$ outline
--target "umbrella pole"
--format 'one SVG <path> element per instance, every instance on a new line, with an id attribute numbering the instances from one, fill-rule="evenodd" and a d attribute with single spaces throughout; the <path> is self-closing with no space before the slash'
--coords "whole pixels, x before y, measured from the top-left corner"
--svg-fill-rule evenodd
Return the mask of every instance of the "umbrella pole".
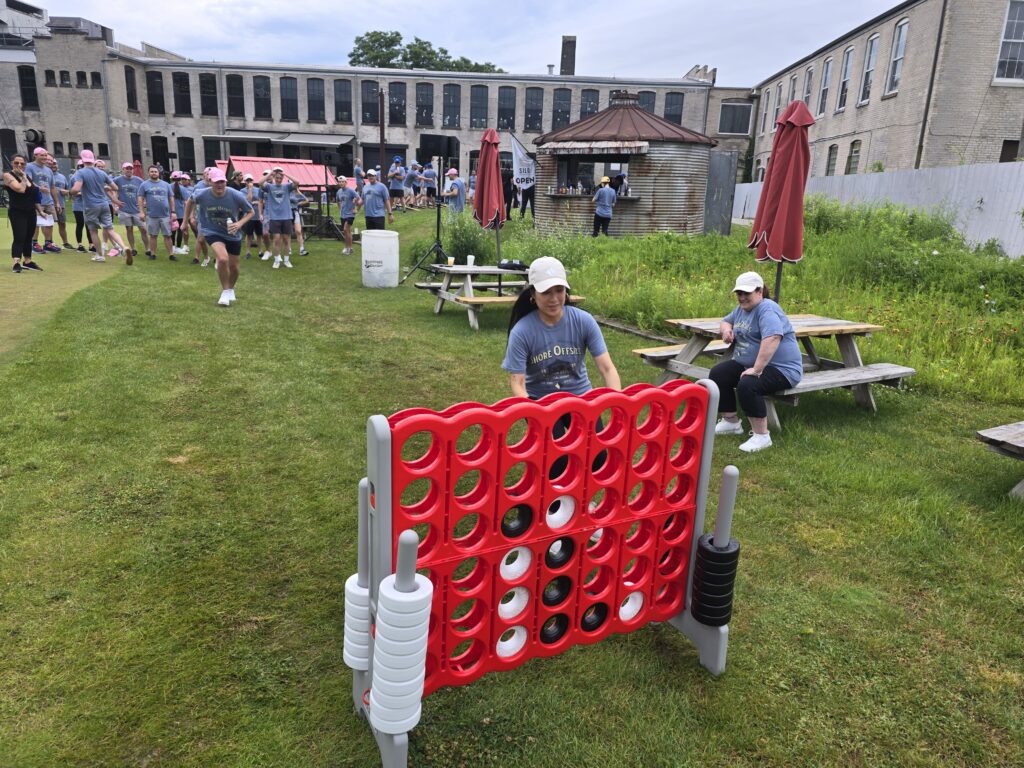
<path id="1" fill-rule="evenodd" d="M 781 283 L 782 278 L 783 262 L 781 259 L 777 264 L 777 269 L 776 273 L 775 286 L 773 298 L 777 304 L 780 302 Z"/>

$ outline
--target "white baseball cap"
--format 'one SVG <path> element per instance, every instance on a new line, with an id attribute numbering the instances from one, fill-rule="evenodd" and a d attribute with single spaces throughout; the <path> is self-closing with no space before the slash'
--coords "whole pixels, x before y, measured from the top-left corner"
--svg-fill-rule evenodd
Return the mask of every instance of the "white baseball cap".
<path id="1" fill-rule="evenodd" d="M 756 289 L 764 287 L 764 282 L 759 273 L 751 271 L 742 274 L 737 277 L 733 291 L 741 291 L 747 293 L 754 292 Z"/>
<path id="2" fill-rule="evenodd" d="M 366 175 L 369 176 L 375 176 L 377 175 L 375 170 L 374 169 L 370 169 L 366 171 Z"/>
<path id="3" fill-rule="evenodd" d="M 566 273 L 564 267 L 560 261 L 553 257 L 541 257 L 531 263 L 528 274 L 528 280 L 538 293 L 543 293 L 558 285 L 564 286 L 566 290 L 570 288 L 566 278 Z"/>

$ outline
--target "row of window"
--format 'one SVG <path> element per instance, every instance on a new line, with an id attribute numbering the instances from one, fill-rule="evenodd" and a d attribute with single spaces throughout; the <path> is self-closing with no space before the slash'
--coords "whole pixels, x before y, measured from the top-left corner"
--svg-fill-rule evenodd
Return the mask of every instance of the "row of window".
<path id="1" fill-rule="evenodd" d="M 73 159 L 77 159 L 80 153 L 80 149 L 92 151 L 100 158 L 109 158 L 109 149 L 107 143 L 99 143 L 96 145 L 90 142 L 83 142 L 80 146 L 78 142 L 67 142 L 66 152 L 64 142 L 57 141 L 53 143 L 52 154 L 56 157 L 69 157 Z"/>
<path id="2" fill-rule="evenodd" d="M 81 88 L 102 88 L 102 76 L 100 72 L 94 71 L 90 73 L 83 71 L 76 71 L 76 87 Z M 50 69 L 44 71 L 45 85 L 49 87 L 56 87 L 58 84 L 58 73 Z M 70 71 L 61 70 L 59 73 L 59 87 L 72 87 L 71 75 Z"/>
<path id="3" fill-rule="evenodd" d="M 387 85 L 386 111 L 388 124 L 404 126 L 408 120 L 409 95 L 406 82 L 392 82 Z M 305 82 L 306 121 L 327 122 L 326 81 L 320 78 L 307 78 Z M 528 87 L 524 93 L 523 131 L 542 132 L 545 95 L 543 87 Z M 461 129 L 462 85 L 445 83 L 442 87 L 442 105 L 441 128 Z M 435 122 L 434 103 L 434 83 L 416 83 L 414 93 L 414 124 L 418 127 L 433 127 Z M 280 121 L 299 120 L 299 79 L 282 75 L 278 80 Z M 333 84 L 333 122 L 353 123 L 352 80 L 334 79 Z M 252 79 L 254 119 L 273 119 L 271 77 L 255 74 Z M 379 84 L 375 79 L 360 82 L 361 124 L 379 125 Z M 489 120 L 489 85 L 471 85 L 469 128 L 486 128 Z M 243 74 L 230 74 L 225 77 L 228 117 L 247 118 Z M 191 85 L 188 72 L 171 72 L 174 115 L 192 115 Z M 510 130 L 516 129 L 517 88 L 501 85 L 498 89 L 498 128 Z M 552 130 L 567 126 L 572 118 L 572 91 L 566 87 L 552 90 Z M 166 114 L 163 71 L 145 72 L 148 110 L 150 114 Z M 215 74 L 201 73 L 199 77 L 200 113 L 204 116 L 218 116 L 217 82 Z M 681 126 L 684 93 L 670 92 L 665 95 L 664 118 Z M 598 111 L 601 93 L 596 89 L 583 89 L 580 96 L 580 118 L 586 117 Z M 135 68 L 125 65 L 126 100 L 128 109 L 137 111 L 139 107 Z M 655 91 L 640 91 L 640 107 L 654 112 L 656 95 Z"/>
<path id="4" fill-rule="evenodd" d="M 807 67 L 804 73 L 804 84 L 802 98 L 806 105 L 820 117 L 826 113 L 830 98 L 834 57 L 829 55 L 822 62 L 820 79 L 816 101 L 812 102 L 814 65 Z M 888 72 L 882 96 L 893 95 L 898 92 L 905 58 L 909 19 L 901 19 L 894 28 Z M 856 104 L 861 106 L 869 101 L 875 77 L 880 35 L 876 33 L 868 37 Z M 855 46 L 849 46 L 843 51 L 839 73 L 839 81 L 835 96 L 834 112 L 838 113 L 844 111 L 849 99 Z M 775 124 L 784 106 L 798 99 L 797 87 L 798 75 L 794 73 L 789 80 L 788 99 L 783 101 L 783 81 L 776 83 L 774 107 L 771 130 L 775 130 Z M 762 90 L 762 112 L 759 133 L 763 134 L 767 128 L 772 99 L 772 88 Z"/>
<path id="5" fill-rule="evenodd" d="M 845 164 L 844 175 L 854 175 L 858 173 L 862 144 L 860 140 L 853 140 L 850 145 Z M 839 152 L 838 143 L 828 146 L 824 176 L 835 176 Z M 754 162 L 753 181 L 764 181 L 768 162 L 767 157 L 764 163 L 759 158 Z"/>

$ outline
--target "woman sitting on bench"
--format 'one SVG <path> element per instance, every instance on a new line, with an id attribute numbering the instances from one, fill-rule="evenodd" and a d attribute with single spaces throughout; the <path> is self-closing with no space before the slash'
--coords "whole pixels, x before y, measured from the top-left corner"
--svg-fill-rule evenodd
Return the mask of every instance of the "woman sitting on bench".
<path id="1" fill-rule="evenodd" d="M 722 418 L 715 427 L 715 435 L 743 435 L 744 430 L 737 414 L 736 396 L 750 421 L 751 438 L 738 447 L 745 452 L 760 451 L 773 445 L 767 427 L 767 410 L 763 397 L 799 384 L 803 374 L 802 357 L 792 325 L 782 309 L 766 295 L 763 279 L 757 272 L 745 272 L 738 277 L 733 290 L 738 304 L 721 322 L 720 330 L 723 341 L 734 345 L 732 358 L 717 363 L 708 374 L 720 389 L 719 412 Z"/>

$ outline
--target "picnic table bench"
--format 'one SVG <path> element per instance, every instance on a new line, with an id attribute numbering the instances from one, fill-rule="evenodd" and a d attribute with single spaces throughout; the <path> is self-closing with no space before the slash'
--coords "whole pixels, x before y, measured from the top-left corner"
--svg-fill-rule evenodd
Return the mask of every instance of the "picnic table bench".
<path id="1" fill-rule="evenodd" d="M 1024 421 L 1014 423 L 979 431 L 976 434 L 977 439 L 984 443 L 988 449 L 1005 456 L 1018 459 L 1024 459 Z M 1008 492 L 1012 498 L 1024 499 L 1024 480 L 1023 480 Z"/>
<path id="2" fill-rule="evenodd" d="M 863 364 L 855 339 L 885 329 L 878 325 L 840 320 L 809 314 L 796 314 L 788 317 L 804 350 L 804 377 L 798 385 L 766 397 L 767 415 L 771 429 L 782 430 L 773 402 L 782 401 L 796 406 L 800 394 L 837 388 L 852 389 L 856 403 L 876 413 L 877 409 L 869 385 L 877 383 L 898 387 L 903 379 L 917 373 L 913 368 L 887 363 Z M 719 333 L 721 318 L 698 318 L 694 319 L 669 319 L 666 323 L 692 334 L 685 344 L 634 350 L 646 363 L 661 369 L 660 383 L 682 376 L 697 379 L 706 378 L 711 369 L 693 363 L 701 354 L 714 354 L 726 358 L 731 352 L 731 346 L 721 341 Z M 820 356 L 813 344 L 814 338 L 836 338 L 842 360 L 834 360 Z"/>
<path id="3" fill-rule="evenodd" d="M 478 315 L 486 307 L 513 306 L 520 292 L 529 284 L 526 280 L 528 269 L 505 269 L 497 267 L 460 265 L 433 265 L 428 269 L 442 276 L 441 282 L 423 282 L 414 284 L 416 288 L 428 291 L 436 297 L 434 313 L 439 315 L 447 302 L 468 310 L 470 328 L 479 329 Z M 569 300 L 573 304 L 585 301 L 582 296 L 570 295 Z M 497 295 L 478 296 L 480 291 Z"/>

